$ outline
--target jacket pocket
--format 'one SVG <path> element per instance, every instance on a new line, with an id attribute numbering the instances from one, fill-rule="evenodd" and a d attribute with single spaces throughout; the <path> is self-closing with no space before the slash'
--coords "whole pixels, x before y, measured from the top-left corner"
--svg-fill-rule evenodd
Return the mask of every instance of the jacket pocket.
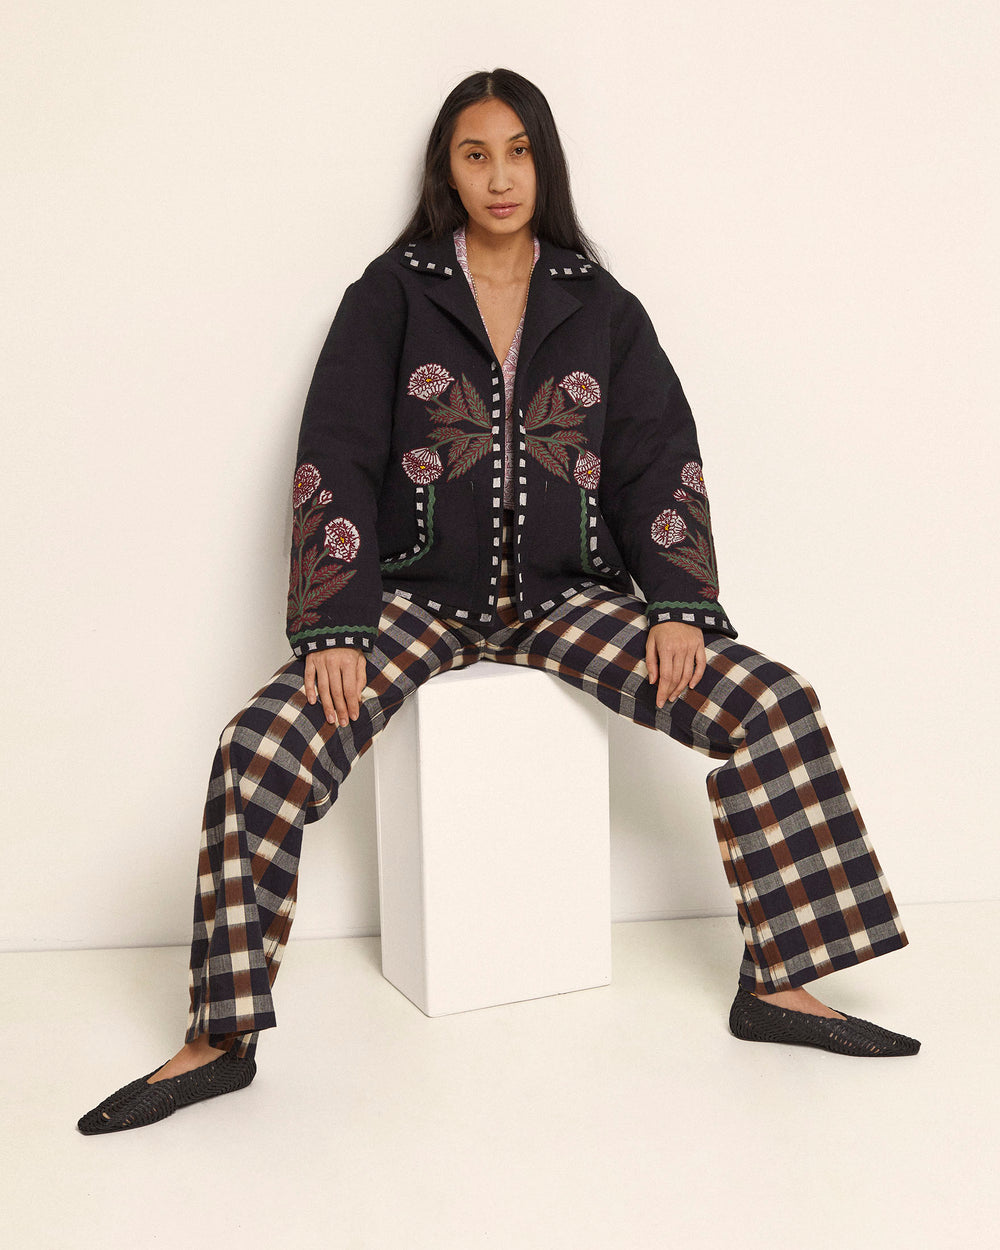
<path id="1" fill-rule="evenodd" d="M 416 522 L 417 542 L 411 547 L 380 558 L 379 563 L 381 572 L 395 572 L 412 565 L 423 558 L 430 550 L 434 542 L 435 485 L 431 482 L 427 484 L 416 484 L 414 488 L 414 506 Z"/>
<path id="2" fill-rule="evenodd" d="M 580 551 L 581 565 L 585 571 L 601 577 L 614 577 L 621 573 L 624 562 L 599 511 L 596 492 L 587 490 L 581 487 L 579 491 L 580 497 Z"/>

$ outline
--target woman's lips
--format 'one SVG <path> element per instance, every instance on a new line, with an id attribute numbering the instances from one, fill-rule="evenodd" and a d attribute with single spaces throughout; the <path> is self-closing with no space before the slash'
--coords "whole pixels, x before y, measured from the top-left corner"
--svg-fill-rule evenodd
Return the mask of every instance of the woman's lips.
<path id="1" fill-rule="evenodd" d="M 502 218 L 507 217 L 513 213 L 519 206 L 518 204 L 508 204 L 510 205 L 492 206 L 488 206 L 488 210 L 496 217 Z"/>

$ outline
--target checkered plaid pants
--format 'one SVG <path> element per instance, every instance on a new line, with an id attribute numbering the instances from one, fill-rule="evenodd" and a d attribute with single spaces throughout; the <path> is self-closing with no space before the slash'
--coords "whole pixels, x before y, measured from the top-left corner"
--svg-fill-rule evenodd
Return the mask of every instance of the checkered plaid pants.
<path id="1" fill-rule="evenodd" d="M 224 729 L 215 758 L 203 822 L 190 967 L 189 1042 L 204 1031 L 219 1047 L 237 1040 L 240 1055 L 253 1054 L 259 1031 L 276 1023 L 271 991 L 293 920 L 302 829 L 328 812 L 351 768 L 411 692 L 436 674 L 484 660 L 541 668 L 593 695 L 608 708 L 724 763 L 708 774 L 707 785 L 718 841 L 746 945 L 738 980 L 746 989 L 787 989 L 908 944 L 895 905 L 842 769 L 813 688 L 789 668 L 734 640 L 706 633 L 707 669 L 696 688 L 657 710 L 645 663 L 646 622 L 641 601 L 597 584 L 562 602 L 546 617 L 522 624 L 515 613 L 508 511 L 497 617 L 482 628 L 443 617 L 386 590 L 377 644 L 368 655 L 368 678 L 358 719 L 342 727 L 327 722 L 320 702 L 310 706 L 304 694 L 304 660 L 294 659 L 278 670 Z"/>

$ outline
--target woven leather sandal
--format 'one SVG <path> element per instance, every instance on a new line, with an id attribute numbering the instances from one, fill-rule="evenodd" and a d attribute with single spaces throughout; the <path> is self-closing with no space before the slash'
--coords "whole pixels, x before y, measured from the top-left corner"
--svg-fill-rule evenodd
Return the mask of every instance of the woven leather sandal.
<path id="1" fill-rule="evenodd" d="M 842 1013 L 846 1018 L 840 1019 L 784 1009 L 761 1000 L 740 986 L 730 1009 L 729 1026 L 734 1036 L 746 1040 L 818 1047 L 837 1053 L 863 1057 L 879 1057 L 913 1055 L 920 1050 L 920 1041 L 885 1029 L 868 1021 Z"/>
<path id="2" fill-rule="evenodd" d="M 77 1124 L 79 1131 L 86 1135 L 109 1133 L 145 1126 L 162 1120 L 181 1107 L 243 1088 L 250 1084 L 256 1074 L 255 1059 L 239 1059 L 231 1049 L 216 1060 L 188 1072 L 150 1084 L 148 1078 L 152 1072 L 124 1086 L 82 1117 Z"/>

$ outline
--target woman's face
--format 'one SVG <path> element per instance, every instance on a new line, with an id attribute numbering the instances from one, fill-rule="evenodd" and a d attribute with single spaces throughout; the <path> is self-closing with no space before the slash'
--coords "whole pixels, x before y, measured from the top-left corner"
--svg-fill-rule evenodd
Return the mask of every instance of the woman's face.
<path id="1" fill-rule="evenodd" d="M 493 97 L 467 107 L 458 115 L 451 139 L 449 185 L 456 190 L 468 214 L 470 234 L 480 230 L 493 235 L 511 236 L 523 230 L 529 233 L 535 206 L 536 180 L 532 151 L 521 120 L 507 104 Z"/>

